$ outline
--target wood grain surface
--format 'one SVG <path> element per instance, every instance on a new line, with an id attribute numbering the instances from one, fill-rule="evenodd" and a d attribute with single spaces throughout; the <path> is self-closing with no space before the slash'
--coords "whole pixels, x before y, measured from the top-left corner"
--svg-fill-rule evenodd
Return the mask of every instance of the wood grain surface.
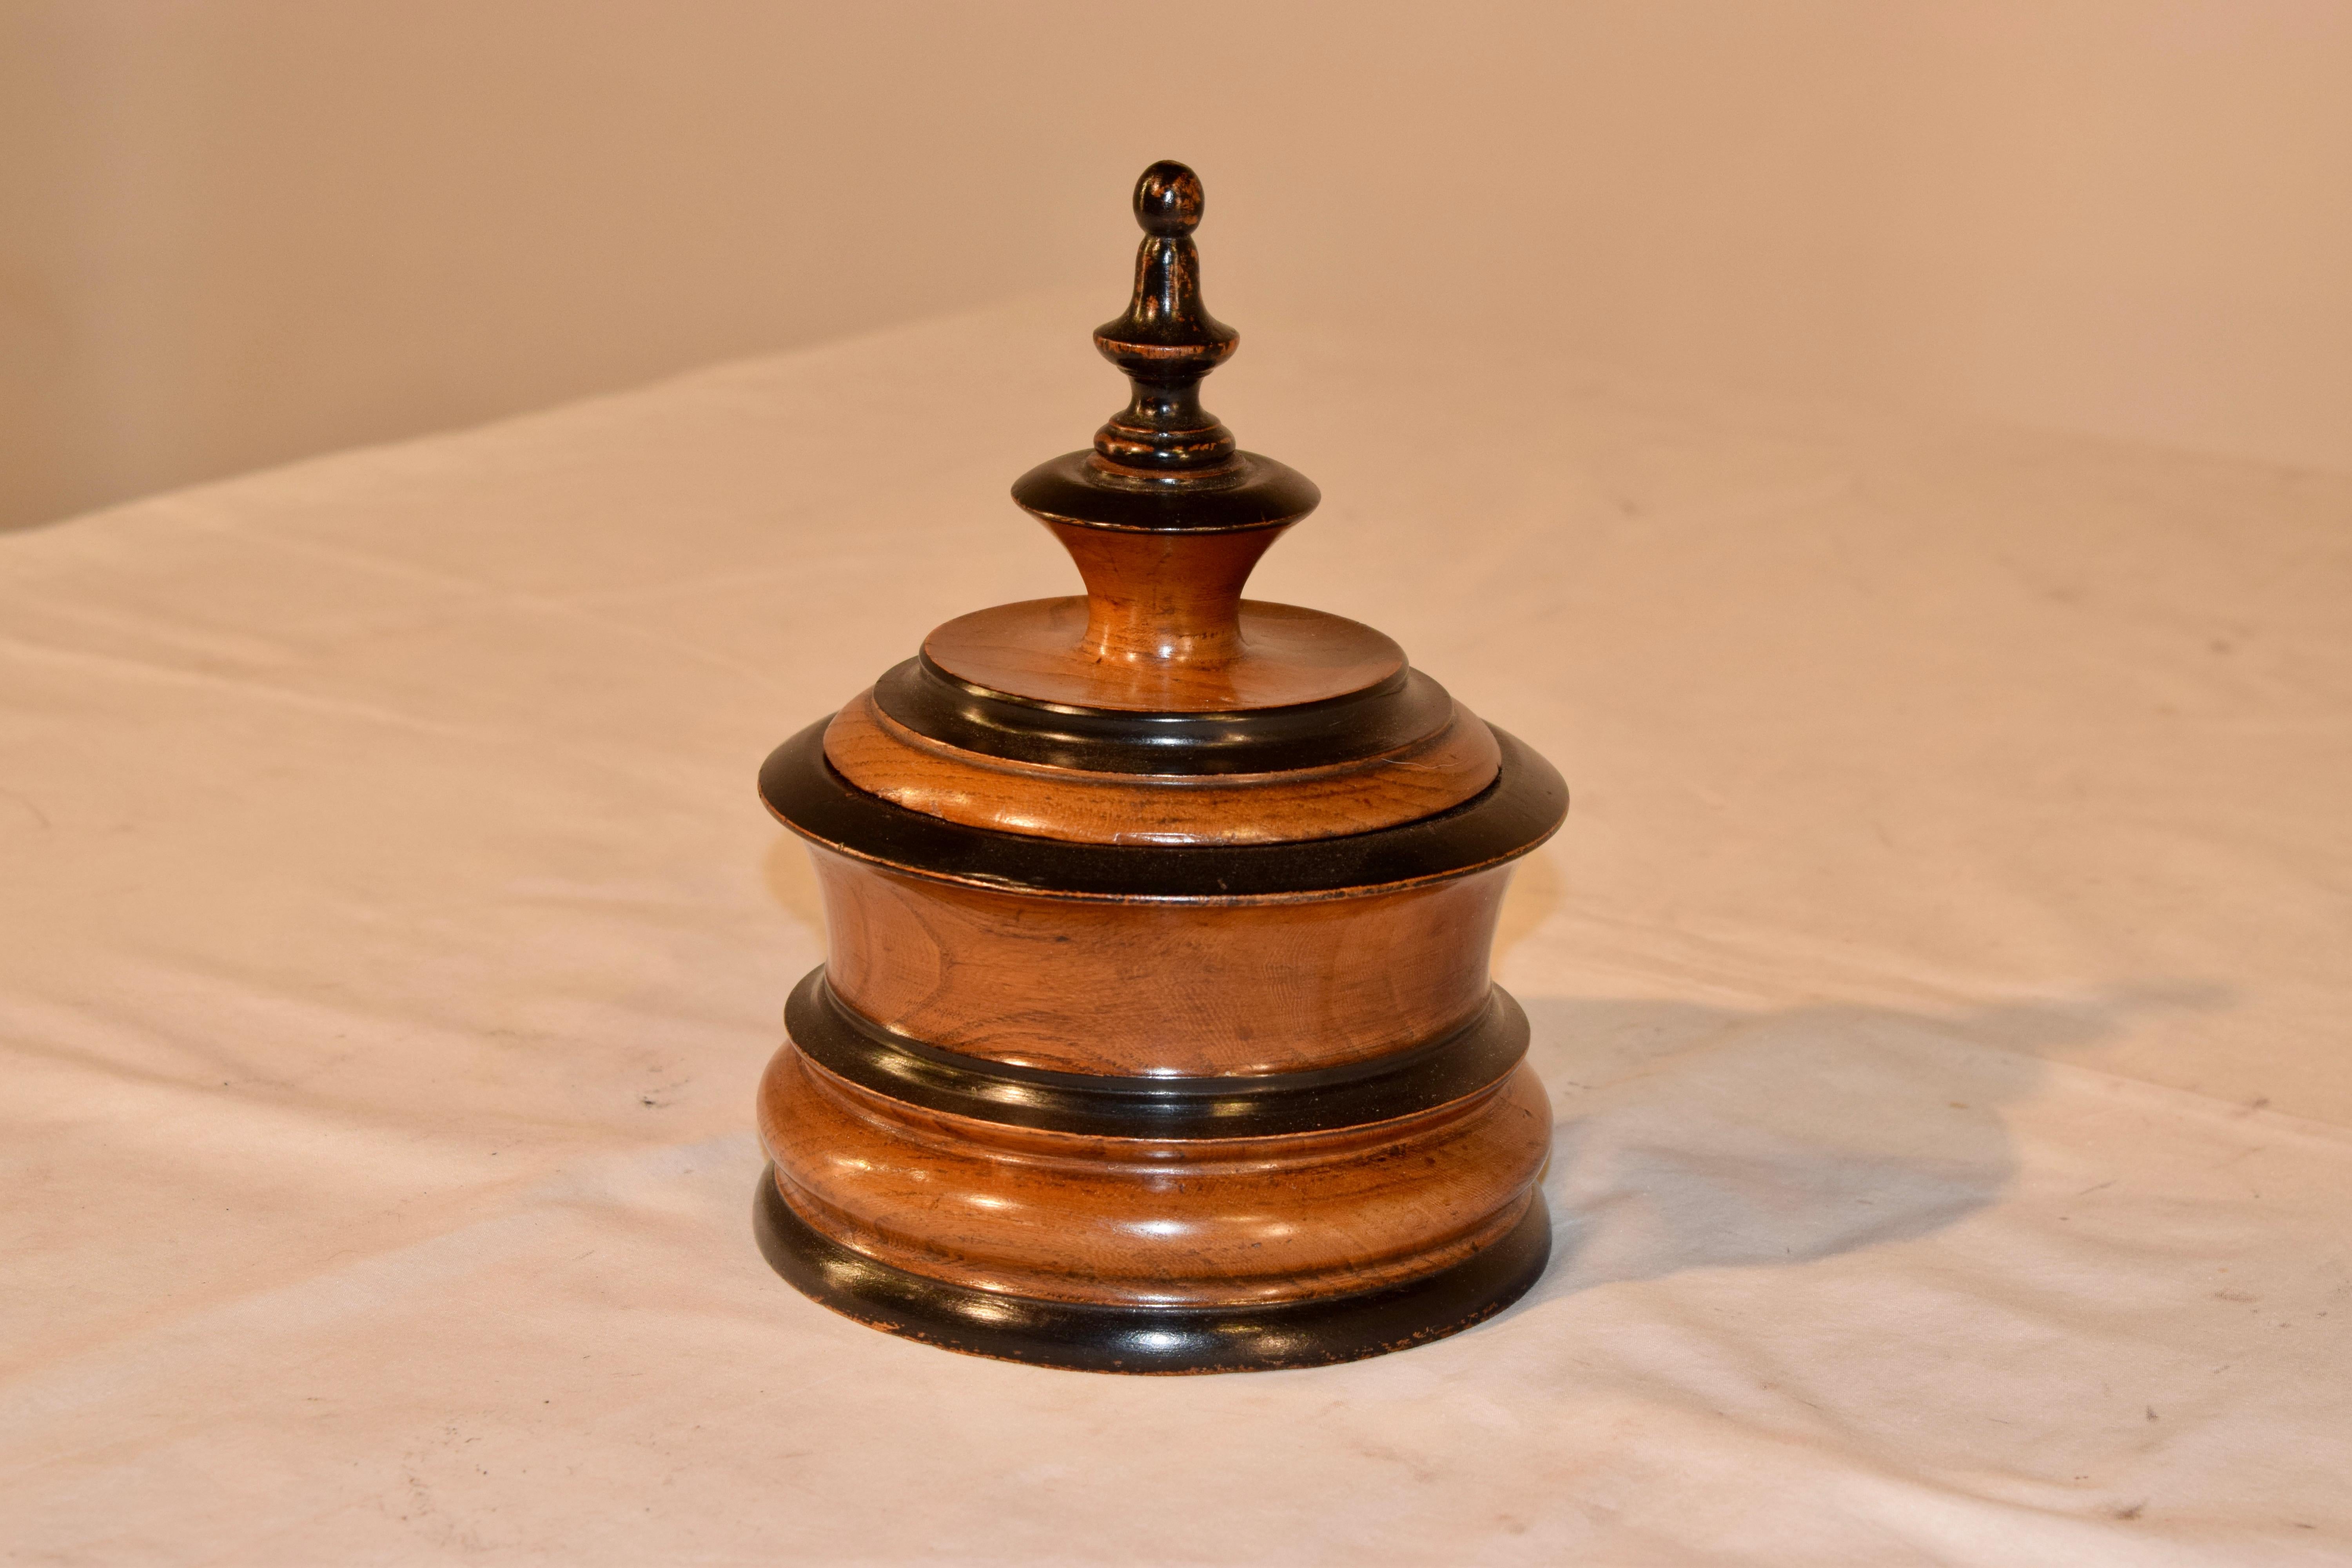
<path id="1" fill-rule="evenodd" d="M 1496 777 L 1500 752 L 1487 726 L 1456 704 L 1452 721 L 1426 737 L 1383 755 L 1331 766 L 1272 773 L 1181 775 L 1107 773 L 1035 765 L 981 755 L 919 735 L 878 710 L 870 691 L 844 707 L 824 733 L 824 757 L 851 784 L 903 807 L 971 826 L 1066 841 L 1113 844 L 1240 844 L 1302 841 L 1370 831 L 1434 815 L 1475 795 Z"/>
<path id="2" fill-rule="evenodd" d="M 760 1131 L 785 1196 L 803 1216 L 841 1244 L 884 1262 L 971 1288 L 1037 1298 L 1127 1305 L 1211 1305 L 1294 1300 L 1367 1290 L 1423 1276 L 1457 1263 L 1509 1229 L 1524 1210 L 1548 1152 L 1551 1116 L 1542 1086 L 1524 1065 L 1490 1089 L 1414 1116 L 1313 1135 L 1163 1142 L 1045 1132 L 919 1110 L 835 1078 L 787 1046 L 773 1060 L 759 1091 Z"/>
<path id="3" fill-rule="evenodd" d="M 1100 615 L 1107 625 L 1123 625 L 1123 610 L 1094 610 L 1088 598 L 1065 597 L 998 605 L 950 620 L 929 634 L 922 648 L 944 670 L 973 684 L 1043 701 L 1145 712 L 1213 712 L 1292 705 L 1347 695 L 1384 680 L 1404 668 L 1405 653 L 1392 639 L 1362 624 L 1327 613 L 1262 601 L 1238 600 L 1233 637 L 1214 640 L 1215 659 L 1114 657 L 1089 638 Z M 1177 545 L 1188 539 L 1225 539 L 1232 535 L 1111 534 Z"/>
<path id="4" fill-rule="evenodd" d="M 1169 664 L 1207 670 L 1230 663 L 1244 652 L 1238 616 L 1244 585 L 1255 564 L 1286 527 L 1266 527 L 1223 532 L 1170 533 L 1114 530 L 1049 521 L 1045 525 L 1070 554 L 1087 590 L 1089 617 L 1080 645 L 1092 659 L 1110 665 Z"/>
<path id="5" fill-rule="evenodd" d="M 1489 947 L 1509 868 L 1499 867 L 1446 881 L 1312 901 L 1072 901 L 988 889 L 916 877 L 812 847 L 827 913 L 831 985 L 843 1002 L 885 1027 L 961 1054 L 1047 1069 L 1120 1075 L 1243 1076 L 1333 1066 L 1419 1043 L 1457 1028 L 1486 1004 Z"/>

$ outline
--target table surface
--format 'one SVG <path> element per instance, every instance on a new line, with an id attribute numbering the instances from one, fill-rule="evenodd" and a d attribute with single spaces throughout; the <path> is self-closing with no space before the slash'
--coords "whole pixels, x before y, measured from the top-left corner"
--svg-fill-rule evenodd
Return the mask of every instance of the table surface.
<path id="1" fill-rule="evenodd" d="M 812 877 L 751 792 L 762 754 L 969 607 L 1071 590 L 1067 563 L 1003 498 L 1013 474 L 1084 439 L 1118 395 L 1083 338 L 1099 299 L 1028 300 L 432 440 L 344 454 L 0 540 L 0 1139 L 9 1289 L 0 1295 L 0 1557 L 29 1563 L 2236 1563 L 2352 1560 L 2352 480 L 1886 414 L 1633 385 L 1535 363 L 1260 324 L 1209 399 L 1250 444 L 1316 476 L 1328 502 L 1267 559 L 1254 591 L 1379 624 L 1467 703 L 1552 756 L 1577 793 L 1568 828 L 1517 876 L 1496 954 L 1557 1104 L 1555 1265 L 1523 1304 L 1458 1339 L 1356 1365 L 1243 1377 L 1120 1380 L 957 1357 L 861 1329 L 794 1296 L 753 1250 L 751 1097 L 790 985 L 823 955 Z"/>

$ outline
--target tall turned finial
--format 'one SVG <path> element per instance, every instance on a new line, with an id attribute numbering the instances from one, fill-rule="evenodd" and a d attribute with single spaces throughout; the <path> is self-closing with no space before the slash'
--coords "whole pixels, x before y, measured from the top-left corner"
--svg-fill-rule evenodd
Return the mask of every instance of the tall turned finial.
<path id="1" fill-rule="evenodd" d="M 1134 190 L 1133 209 L 1146 236 L 1139 250 L 1134 294 L 1125 315 L 1097 329 L 1094 339 L 1101 353 L 1131 378 L 1132 401 L 1097 433 L 1093 448 L 1100 460 L 1123 469 L 1174 479 L 1225 468 L 1236 453 L 1234 435 L 1199 405 L 1199 383 L 1237 347 L 1238 332 L 1210 316 L 1200 296 L 1198 251 L 1191 237 L 1205 204 L 1201 182 L 1189 166 L 1163 160 L 1146 169 Z"/>
<path id="2" fill-rule="evenodd" d="M 1133 207 L 1145 237 L 1139 254 L 1134 293 L 1127 312 L 1095 331 L 1097 346 L 1132 382 L 1132 401 L 1097 433 L 1092 449 L 1064 454 L 1031 468 L 1013 485 L 1013 499 L 1054 531 L 1076 562 L 1087 588 L 1087 620 L 1077 643 L 1087 674 L 1078 683 L 1112 707 L 1175 705 L 1222 688 L 1220 672 L 1246 655 L 1240 620 L 1243 586 L 1257 559 L 1282 531 L 1311 512 L 1320 494 L 1303 475 L 1261 454 L 1237 451 L 1232 433 L 1199 405 L 1199 382 L 1234 352 L 1239 334 L 1209 315 L 1201 299 L 1198 254 L 1191 236 L 1204 205 L 1201 183 L 1185 164 L 1162 161 L 1147 169 L 1134 190 Z"/>

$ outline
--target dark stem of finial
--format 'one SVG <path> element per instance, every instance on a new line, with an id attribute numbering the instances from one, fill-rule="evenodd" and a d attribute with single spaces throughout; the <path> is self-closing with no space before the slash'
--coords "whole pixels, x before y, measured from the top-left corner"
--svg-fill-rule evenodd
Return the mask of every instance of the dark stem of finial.
<path id="1" fill-rule="evenodd" d="M 1200 295 L 1198 250 L 1190 234 L 1201 219 L 1204 197 L 1199 178 L 1182 163 L 1164 160 L 1145 170 L 1134 192 L 1134 211 L 1146 237 L 1139 250 L 1134 294 L 1125 315 L 1097 329 L 1094 337 L 1100 352 L 1129 376 L 1131 402 L 1098 431 L 1093 446 L 1099 460 L 1122 469 L 1174 479 L 1224 468 L 1235 458 L 1233 434 L 1200 405 L 1199 382 L 1235 350 L 1239 333 L 1210 317 Z"/>

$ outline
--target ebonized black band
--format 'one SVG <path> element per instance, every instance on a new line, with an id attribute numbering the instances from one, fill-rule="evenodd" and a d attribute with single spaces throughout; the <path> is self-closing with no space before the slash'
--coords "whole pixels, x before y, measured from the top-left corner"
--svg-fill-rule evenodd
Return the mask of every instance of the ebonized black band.
<path id="1" fill-rule="evenodd" d="M 834 851 L 923 876 L 1052 896 L 1134 900 L 1312 899 L 1444 879 L 1503 863 L 1538 847 L 1560 825 L 1569 805 L 1566 785 L 1547 762 L 1500 729 L 1493 731 L 1502 754 L 1497 781 L 1478 795 L 1445 812 L 1399 826 L 1337 837 L 1287 843 L 1220 846 L 1106 845 L 1054 840 L 964 826 L 907 809 L 855 788 L 834 770 L 823 753 L 826 721 L 819 721 L 781 745 L 761 768 L 760 794 L 774 816 L 805 837 Z"/>
<path id="2" fill-rule="evenodd" d="M 1410 1347 L 1465 1330 L 1508 1307 L 1537 1282 L 1549 1257 L 1551 1226 L 1539 1192 L 1511 1232 L 1462 1263 L 1425 1279 L 1376 1292 L 1273 1306 L 1204 1309 L 1118 1308 L 1016 1297 L 963 1288 L 877 1262 L 837 1244 L 808 1224 L 782 1196 L 772 1167 L 763 1173 L 755 1203 L 754 1231 L 764 1258 L 790 1284 L 823 1306 L 886 1331 L 953 1351 L 1071 1370 L 1127 1373 L 1197 1373 L 1271 1370 L 1341 1363 Z"/>
<path id="3" fill-rule="evenodd" d="M 1108 468 L 1091 451 L 1077 451 L 1050 459 L 1021 476 L 1011 489 L 1014 502 L 1041 519 L 1121 530 L 1162 532 L 1228 531 L 1284 524 L 1304 517 L 1320 502 L 1319 489 L 1306 477 L 1284 464 L 1255 453 L 1240 452 L 1214 473 L 1147 474 Z"/>
<path id="4" fill-rule="evenodd" d="M 851 1083 L 925 1109 L 1011 1125 L 1092 1136 L 1148 1139 L 1230 1138 L 1317 1131 L 1388 1121 L 1456 1100 L 1497 1083 L 1525 1055 L 1529 1028 L 1518 1005 L 1498 987 L 1476 1019 L 1437 1040 L 1363 1061 L 1315 1070 L 1250 1077 L 1146 1078 L 1078 1074 L 1007 1065 L 933 1047 L 887 1031 L 835 998 L 820 966 L 795 987 L 785 1010 L 786 1029 L 802 1054 Z"/>
<path id="5" fill-rule="evenodd" d="M 1453 714 L 1452 700 L 1441 686 L 1418 671 L 1405 670 L 1360 691 L 1314 702 L 1253 710 L 1209 713 L 1140 712 L 1056 705 L 996 692 L 961 679 L 922 656 L 894 667 L 876 683 L 874 697 L 882 712 L 918 734 L 972 752 L 1034 764 L 1105 773 L 1171 775 L 1216 775 L 1297 770 L 1358 761 L 1394 751 L 1437 731 Z"/>

